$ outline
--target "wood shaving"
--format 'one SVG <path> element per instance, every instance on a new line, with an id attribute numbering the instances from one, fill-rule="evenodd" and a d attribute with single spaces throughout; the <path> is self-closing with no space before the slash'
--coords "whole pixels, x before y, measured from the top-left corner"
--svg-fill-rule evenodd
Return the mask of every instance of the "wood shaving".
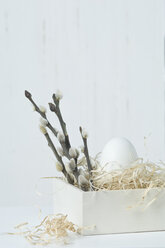
<path id="1" fill-rule="evenodd" d="M 102 169 L 99 165 L 99 163 L 97 160 L 97 169 L 92 171 L 92 188 L 97 191 L 120 190 L 145 189 L 143 194 L 140 198 L 138 202 L 133 206 L 128 207 L 131 208 L 140 207 L 140 205 L 144 205 L 143 211 L 147 209 L 150 205 L 156 201 L 160 194 L 163 188 L 165 188 L 165 165 L 162 161 L 158 164 L 151 162 L 146 162 L 142 159 L 138 159 L 137 161 L 132 164 L 129 168 L 110 171 L 110 172 L 106 171 L 106 166 Z M 157 192 L 150 201 L 146 200 L 148 194 L 152 188 L 156 188 Z"/>
<path id="2" fill-rule="evenodd" d="M 27 226 L 28 224 L 27 222 L 19 224 L 15 228 L 20 231 L 13 233 L 9 233 L 7 234 L 14 235 L 21 235 L 32 244 L 35 245 L 46 245 L 61 241 L 61 242 L 65 244 L 69 243 L 67 238 L 71 235 L 68 234 L 75 233 L 80 234 L 81 232 L 81 228 L 71 222 L 67 220 L 67 215 L 59 214 L 55 214 L 57 215 L 49 215 L 45 217 L 39 225 L 30 228 Z"/>
<path id="3" fill-rule="evenodd" d="M 164 188 L 165 186 L 165 166 L 162 162 L 158 164 L 151 162 L 146 162 L 142 160 L 144 159 L 140 159 L 137 161 L 131 166 L 129 168 L 123 169 L 114 170 L 109 172 L 106 171 L 106 167 L 104 168 L 99 167 L 95 170 L 92 171 L 92 181 L 93 187 L 97 190 L 117 190 L 138 189 L 146 189 L 145 194 L 152 188 Z"/>

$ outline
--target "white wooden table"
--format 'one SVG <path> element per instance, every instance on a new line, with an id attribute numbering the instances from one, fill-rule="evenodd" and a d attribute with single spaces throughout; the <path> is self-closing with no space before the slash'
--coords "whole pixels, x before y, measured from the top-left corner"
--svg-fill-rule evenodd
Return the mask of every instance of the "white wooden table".
<path id="1" fill-rule="evenodd" d="M 75 239 L 72 240 L 70 244 L 65 247 L 79 248 L 83 247 L 98 248 L 96 247 L 109 248 L 151 248 L 161 248 L 165 247 L 165 232 L 149 232 L 147 233 L 121 234 L 110 235 L 90 236 L 82 237 L 84 236 L 79 236 Z M 13 226 L 14 226 L 22 222 L 27 221 L 31 224 L 39 224 L 38 209 L 35 207 L 8 207 L 4 208 L 4 207 L 0 209 L 0 233 L 2 233 L 10 231 L 14 231 Z M 0 248 L 25 248 L 36 247 L 29 244 L 23 237 L 17 236 L 0 235 Z M 42 214 L 43 216 L 52 213 L 51 209 L 44 208 Z M 58 245 L 54 245 L 50 247 L 58 247 Z"/>

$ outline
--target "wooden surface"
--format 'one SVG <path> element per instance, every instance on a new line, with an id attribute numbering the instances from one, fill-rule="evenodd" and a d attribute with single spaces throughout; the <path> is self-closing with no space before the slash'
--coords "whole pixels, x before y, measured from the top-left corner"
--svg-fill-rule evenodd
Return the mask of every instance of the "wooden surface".
<path id="1" fill-rule="evenodd" d="M 0 193 L 2 197 L 2 204 L 30 204 L 36 201 L 34 190 L 35 183 L 40 176 L 54 175 L 55 171 L 52 154 L 47 147 L 44 139 L 38 131 L 38 116 L 31 111 L 31 107 L 24 97 L 23 93 L 24 89 L 32 91 L 36 101 L 45 106 L 51 99 L 51 94 L 59 87 L 64 93 L 62 108 L 69 130 L 72 142 L 74 146 L 81 144 L 81 139 L 78 129 L 79 125 L 86 127 L 90 135 L 89 147 L 92 154 L 98 153 L 112 136 L 125 136 L 133 142 L 140 157 L 145 156 L 153 160 L 165 160 L 165 69 L 164 65 L 165 7 L 165 0 L 145 0 L 124 0 L 51 0 L 47 1 L 43 0 L 0 0 L 0 81 L 1 89 L 0 93 L 1 109 L 1 158 Z M 147 144 L 144 148 L 144 136 L 147 136 Z"/>

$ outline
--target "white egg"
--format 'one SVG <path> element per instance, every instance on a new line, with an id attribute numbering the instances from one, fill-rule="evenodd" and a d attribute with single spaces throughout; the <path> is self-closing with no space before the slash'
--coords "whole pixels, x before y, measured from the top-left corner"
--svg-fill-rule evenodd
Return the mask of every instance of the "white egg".
<path id="1" fill-rule="evenodd" d="M 121 168 L 125 168 L 130 166 L 132 163 L 138 159 L 137 153 L 134 147 L 130 141 L 125 138 L 121 137 L 116 137 L 112 139 L 105 145 L 105 146 L 101 154 L 100 161 L 100 163 L 101 167 L 105 167 L 105 170 L 109 171 L 114 170 Z"/>

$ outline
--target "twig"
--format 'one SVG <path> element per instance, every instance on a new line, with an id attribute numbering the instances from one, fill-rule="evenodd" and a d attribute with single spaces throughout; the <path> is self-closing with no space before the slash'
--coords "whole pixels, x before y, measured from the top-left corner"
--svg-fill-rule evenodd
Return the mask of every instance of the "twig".
<path id="1" fill-rule="evenodd" d="M 65 176 L 70 184 L 73 184 L 74 183 L 72 179 L 68 173 L 67 172 L 65 168 L 65 166 L 63 162 L 62 158 L 58 153 L 48 133 L 46 133 L 44 134 L 46 139 L 47 139 L 48 145 L 50 147 L 54 154 L 56 158 L 60 163 L 63 167 L 62 172 Z"/>
<path id="2" fill-rule="evenodd" d="M 84 154 L 86 158 L 88 169 L 88 170 L 91 176 L 91 172 L 92 168 L 89 155 L 87 143 L 87 135 L 84 135 L 83 132 L 82 127 L 79 128 L 83 141 L 84 145 Z"/>
<path id="3" fill-rule="evenodd" d="M 69 138 L 66 127 L 66 124 L 63 119 L 59 106 L 59 102 L 60 102 L 58 98 L 57 99 L 56 94 L 53 94 L 52 98 L 54 102 L 55 106 L 54 112 L 55 112 L 59 120 L 63 133 L 65 137 L 65 142 L 68 149 L 68 151 L 71 146 L 70 143 Z"/>
<path id="4" fill-rule="evenodd" d="M 26 90 L 25 91 L 25 95 L 33 105 L 35 109 L 35 111 L 39 113 L 46 121 L 47 119 L 47 123 L 48 122 L 46 126 L 51 130 L 53 134 L 57 137 L 57 132 L 50 123 L 47 118 L 46 113 L 41 111 L 39 107 L 37 105 L 32 98 L 32 97 L 31 93 Z"/>
<path id="5" fill-rule="evenodd" d="M 73 180 L 67 172 L 65 168 L 64 164 L 61 157 L 58 153 L 49 135 L 46 130 L 45 134 L 43 131 L 43 133 L 45 136 L 48 142 L 48 145 L 52 150 L 56 158 L 61 164 L 63 167 L 62 171 L 65 176 L 70 184 L 73 184 Z M 35 109 L 35 111 L 39 113 L 42 117 L 43 118 L 46 120 L 47 120 L 47 122 L 46 126 L 51 130 L 53 134 L 57 137 L 57 132 L 50 123 L 47 118 L 46 113 L 41 111 L 39 107 L 37 105 L 32 98 L 32 97 L 31 93 L 26 90 L 25 91 L 25 95 L 33 105 Z M 62 143 L 61 146 L 63 147 Z"/>
<path id="6" fill-rule="evenodd" d="M 53 134 L 57 137 L 58 132 L 56 130 L 50 123 L 48 120 L 48 119 L 45 112 L 42 112 L 38 106 L 37 105 L 32 98 L 32 97 L 31 93 L 26 90 L 25 91 L 25 95 L 33 105 L 35 109 L 35 111 L 39 113 L 42 117 L 43 118 L 46 120 L 47 120 L 47 122 L 46 126 L 51 130 Z M 64 153 L 65 156 L 69 159 L 71 158 L 69 154 L 68 148 L 66 146 L 65 142 L 59 141 L 63 149 Z"/>
<path id="7" fill-rule="evenodd" d="M 72 158 L 69 153 L 69 150 L 71 147 L 70 143 L 69 138 L 66 127 L 66 123 L 63 120 L 60 109 L 59 104 L 59 100 L 56 96 L 56 94 L 53 94 L 52 99 L 53 97 L 54 105 L 53 103 L 49 103 L 49 107 L 51 111 L 55 113 L 59 120 L 63 133 L 64 137 L 65 137 L 64 141 L 60 141 L 61 144 L 63 149 L 64 155 L 65 156 L 70 160 Z M 75 163 L 75 167 L 73 171 L 72 172 L 75 177 L 78 183 L 79 172 L 77 168 L 77 158 L 74 158 Z"/>
<path id="8" fill-rule="evenodd" d="M 65 155 L 68 159 L 72 159 L 71 158 L 69 154 L 69 148 L 71 147 L 68 135 L 66 131 L 66 124 L 63 123 L 65 123 L 62 118 L 59 106 L 59 104 L 57 109 L 56 107 L 53 103 L 49 103 L 49 106 L 50 110 L 56 114 L 59 120 L 63 133 L 65 138 L 64 141 L 59 141 L 62 147 L 64 152 L 64 157 Z M 64 125 L 65 127 L 65 133 L 64 130 Z"/>
<path id="9" fill-rule="evenodd" d="M 31 93 L 25 90 L 25 95 L 33 105 L 34 107 L 36 112 L 38 112 L 41 116 L 43 118 L 47 121 L 46 126 L 47 127 L 49 128 L 58 139 L 60 143 L 63 150 L 64 156 L 68 158 L 69 160 L 72 158 L 69 153 L 69 150 L 71 147 L 70 143 L 69 138 L 66 127 L 66 124 L 63 119 L 62 116 L 59 105 L 59 101 L 60 99 L 54 93 L 52 97 L 55 104 L 49 103 L 49 106 L 50 110 L 56 114 L 58 118 L 63 132 L 64 138 L 60 139 L 60 133 L 56 131 L 56 130 L 50 123 L 47 118 L 46 113 L 39 108 L 32 98 L 32 97 Z M 65 166 L 62 160 L 62 158 L 57 151 L 46 129 L 44 130 L 46 131 L 42 131 L 46 138 L 48 142 L 48 144 L 52 150 L 57 159 L 61 164 L 63 168 L 62 171 L 69 183 L 73 184 L 73 180 L 70 176 L 68 172 L 66 171 Z M 75 168 L 72 172 L 78 183 L 79 170 L 78 172 L 77 165 L 77 158 L 74 158 L 75 162 Z M 59 134 L 59 138 L 58 136 Z"/>

